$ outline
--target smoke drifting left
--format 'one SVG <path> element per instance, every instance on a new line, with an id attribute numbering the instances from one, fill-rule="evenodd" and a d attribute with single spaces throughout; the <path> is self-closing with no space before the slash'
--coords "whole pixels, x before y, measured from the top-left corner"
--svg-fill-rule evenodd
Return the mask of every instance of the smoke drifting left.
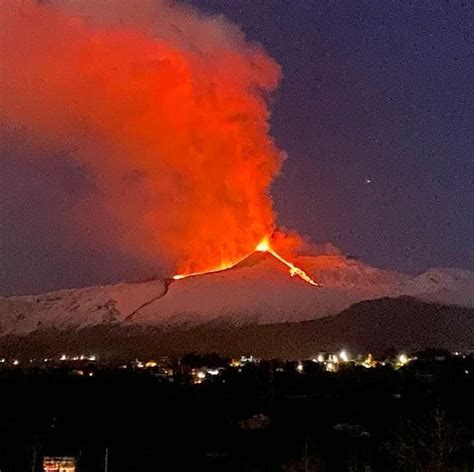
<path id="1" fill-rule="evenodd" d="M 84 244 L 125 252 L 142 258 L 166 260 L 171 270 L 182 272 L 202 271 L 238 259 L 252 251 L 263 238 L 274 230 L 274 215 L 268 187 L 280 169 L 282 156 L 269 135 L 268 95 L 279 85 L 279 67 L 259 46 L 246 41 L 240 30 L 222 17 L 209 17 L 175 3 L 154 0 L 78 1 L 68 0 L 43 2 L 4 0 L 0 6 L 1 119 L 11 128 L 21 130 L 45 149 L 79 167 L 91 183 L 79 202 L 62 213 L 64 225 L 74 225 L 76 236 L 68 244 Z M 40 152 L 35 159 L 42 159 L 48 152 Z"/>

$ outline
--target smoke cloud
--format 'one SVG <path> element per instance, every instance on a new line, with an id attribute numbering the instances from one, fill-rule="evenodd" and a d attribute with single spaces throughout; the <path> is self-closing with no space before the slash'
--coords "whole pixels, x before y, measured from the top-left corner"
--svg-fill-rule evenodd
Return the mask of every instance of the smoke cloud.
<path id="1" fill-rule="evenodd" d="M 269 134 L 269 96 L 279 83 L 280 68 L 258 45 L 249 43 L 238 28 L 220 16 L 205 16 L 193 9 L 162 0 L 56 1 L 36 2 L 5 0 L 0 5 L 0 117 L 3 127 L 25 135 L 35 149 L 31 159 L 52 155 L 79 169 L 87 182 L 78 199 L 60 215 L 65 225 L 76 229 L 64 242 L 68 245 L 82 244 L 133 255 L 141 259 L 166 261 L 170 270 L 191 272 L 206 270 L 224 262 L 231 262 L 252 251 L 261 238 L 273 232 L 275 220 L 268 188 L 279 171 L 282 157 Z"/>

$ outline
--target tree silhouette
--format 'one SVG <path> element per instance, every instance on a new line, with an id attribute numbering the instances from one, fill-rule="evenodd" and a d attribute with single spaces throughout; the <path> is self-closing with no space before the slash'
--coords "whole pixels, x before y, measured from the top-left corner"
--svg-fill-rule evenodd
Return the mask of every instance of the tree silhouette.
<path id="1" fill-rule="evenodd" d="M 451 461 L 458 437 L 458 429 L 450 423 L 445 413 L 437 407 L 427 417 L 421 420 L 409 419 L 403 422 L 400 429 L 388 446 L 391 453 L 400 471 L 413 472 L 448 472 L 454 470 L 452 466 Z"/>

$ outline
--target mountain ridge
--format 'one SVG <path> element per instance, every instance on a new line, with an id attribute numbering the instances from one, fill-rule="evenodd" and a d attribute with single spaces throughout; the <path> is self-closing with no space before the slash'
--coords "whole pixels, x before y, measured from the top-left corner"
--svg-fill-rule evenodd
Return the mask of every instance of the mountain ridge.
<path id="1" fill-rule="evenodd" d="M 314 287 L 295 277 L 290 277 L 286 267 L 272 257 L 259 252 L 229 270 L 179 280 L 157 279 L 141 282 L 62 290 L 43 294 L 0 298 L 0 336 L 11 334 L 27 334 L 42 328 L 76 329 L 116 323 L 172 327 L 205 325 L 210 322 L 235 326 L 249 324 L 267 324 L 302 321 L 336 314 L 362 300 L 409 295 L 422 300 L 474 307 L 474 273 L 466 270 L 447 268 L 434 268 L 414 277 L 369 266 L 350 258 L 335 254 L 299 257 L 296 262 L 323 287 Z"/>
<path id="2" fill-rule="evenodd" d="M 214 352 L 229 356 L 252 355 L 264 358 L 312 358 L 322 351 L 333 352 L 344 348 L 353 354 L 371 353 L 379 357 L 388 351 L 403 352 L 412 352 L 428 348 L 437 348 L 471 353 L 474 349 L 474 308 L 426 302 L 409 296 L 362 301 L 333 316 L 312 320 L 261 325 L 253 324 L 234 326 L 212 324 L 173 327 L 115 324 L 90 326 L 75 330 L 63 330 L 53 327 L 40 329 L 24 335 L 9 335 L 0 337 L 0 352 L 5 356 L 24 358 L 35 357 L 58 357 L 65 352 L 69 354 L 97 354 L 102 358 L 152 358 L 158 355 L 178 356 L 188 352 L 205 353 Z"/>

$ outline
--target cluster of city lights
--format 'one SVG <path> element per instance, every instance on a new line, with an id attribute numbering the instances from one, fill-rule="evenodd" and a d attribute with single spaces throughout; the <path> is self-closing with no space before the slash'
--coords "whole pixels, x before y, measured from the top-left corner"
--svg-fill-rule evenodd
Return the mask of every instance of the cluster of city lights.
<path id="1" fill-rule="evenodd" d="M 62 354 L 60 358 L 60 361 L 89 361 L 94 362 L 98 359 L 96 355 L 83 355 L 85 354 L 70 356 L 65 355 L 67 354 Z M 45 362 L 49 361 L 45 358 Z"/>
<path id="2" fill-rule="evenodd" d="M 309 362 L 318 363 L 326 372 L 336 372 L 346 365 L 360 366 L 366 368 L 389 365 L 396 369 L 401 369 L 417 358 L 403 352 L 391 360 L 376 360 L 370 352 L 366 357 L 360 355 L 352 356 L 346 348 L 335 352 L 321 352 L 314 357 L 307 359 L 303 359 L 293 364 L 281 363 L 275 367 L 276 372 L 282 372 L 288 369 L 289 364 L 291 369 L 295 368 L 297 372 L 303 374 Z M 71 366 L 72 374 L 91 377 L 95 375 L 95 370 L 101 366 L 97 363 L 93 368 L 89 363 L 98 362 L 98 356 L 94 354 L 71 355 L 63 354 L 58 357 L 24 360 L 13 358 L 0 358 L 0 367 L 6 367 L 13 366 L 23 368 L 44 366 L 54 368 L 60 366 Z M 179 366 L 181 361 L 165 356 L 159 356 L 155 359 L 143 360 L 136 359 L 118 367 L 125 369 L 149 371 L 151 375 L 170 379 L 174 377 L 177 367 L 179 372 L 183 372 Z M 251 355 L 231 359 L 227 367 L 212 368 L 205 366 L 188 370 L 194 383 L 199 384 L 220 374 L 227 368 L 234 369 L 240 373 L 247 365 L 258 364 L 263 360 Z M 452 356 L 466 358 L 465 354 L 453 351 Z M 470 375 L 470 370 L 465 370 L 465 375 Z"/>
<path id="3" fill-rule="evenodd" d="M 85 361 L 94 362 L 98 360 L 97 355 L 83 355 L 85 354 L 70 356 L 63 354 L 58 358 L 51 358 L 31 359 L 24 361 L 20 362 L 20 360 L 15 358 L 13 359 L 0 358 L 0 364 L 7 365 L 19 366 L 21 364 L 34 364 L 41 363 L 45 364 L 54 363 L 58 361 L 64 362 L 69 361 Z"/>
<path id="4" fill-rule="evenodd" d="M 249 356 L 242 356 L 239 358 L 233 358 L 230 363 L 231 368 L 232 367 L 242 367 L 249 364 L 256 364 L 260 363 L 261 359 L 258 358 L 251 355 Z"/>
<path id="5" fill-rule="evenodd" d="M 386 365 L 387 361 L 376 361 L 370 352 L 364 359 L 352 357 L 347 350 L 344 349 L 336 353 L 321 353 L 311 360 L 314 362 L 324 365 L 326 371 L 331 372 L 336 372 L 342 364 L 349 363 L 362 366 L 366 368 L 373 368 L 379 365 Z M 398 368 L 405 366 L 415 359 L 415 357 L 409 357 L 406 353 L 402 353 L 396 357 L 395 362 L 391 362 L 391 364 Z M 296 368 L 298 372 L 303 372 L 304 368 L 303 363 L 299 362 Z"/>
<path id="6" fill-rule="evenodd" d="M 169 365 L 170 360 L 164 355 L 165 359 L 161 362 L 152 359 L 145 361 L 136 359 L 129 364 L 124 364 L 119 367 L 122 369 L 128 369 L 149 370 L 153 372 L 153 375 L 161 377 L 170 378 L 174 375 L 174 370 Z"/>
<path id="7" fill-rule="evenodd" d="M 205 380 L 210 377 L 213 377 L 219 375 L 223 370 L 223 368 L 212 368 L 202 367 L 204 368 L 196 369 L 192 369 L 191 373 L 193 378 L 193 383 L 195 384 L 199 384 L 203 382 Z"/>
<path id="8" fill-rule="evenodd" d="M 353 362 L 354 361 L 346 350 L 343 349 L 337 353 L 329 354 L 320 353 L 317 357 L 312 359 L 312 361 L 321 364 L 325 366 L 326 371 L 330 372 L 334 372 L 338 370 L 338 365 L 341 363 Z M 301 372 L 304 370 L 302 369 L 300 370 L 298 364 L 297 370 Z"/>

